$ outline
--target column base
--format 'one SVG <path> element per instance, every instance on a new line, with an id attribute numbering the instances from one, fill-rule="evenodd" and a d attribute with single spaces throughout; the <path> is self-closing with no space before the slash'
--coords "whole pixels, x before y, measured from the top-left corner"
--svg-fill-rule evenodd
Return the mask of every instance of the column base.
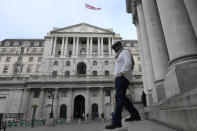
<path id="1" fill-rule="evenodd" d="M 157 102 L 159 102 L 164 99 L 166 98 L 166 94 L 164 86 L 164 80 L 162 79 L 163 80 L 159 80 L 154 82 L 154 86 L 156 89 L 156 91 L 155 91 L 157 95 Z"/>
<path id="2" fill-rule="evenodd" d="M 180 64 L 172 66 L 170 70 L 168 72 L 164 81 L 164 85 L 167 98 L 169 98 L 173 96 L 182 92 L 184 92 L 191 89 L 196 88 L 197 88 L 197 62 L 195 61 L 191 62 L 191 61 L 189 62 Z"/>

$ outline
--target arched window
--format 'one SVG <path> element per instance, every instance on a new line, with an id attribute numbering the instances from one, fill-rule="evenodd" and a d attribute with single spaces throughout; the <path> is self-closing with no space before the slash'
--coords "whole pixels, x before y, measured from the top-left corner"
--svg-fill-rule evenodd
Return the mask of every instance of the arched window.
<path id="1" fill-rule="evenodd" d="M 80 62 L 77 66 L 77 73 L 80 74 L 86 74 L 86 64 L 84 62 Z"/>

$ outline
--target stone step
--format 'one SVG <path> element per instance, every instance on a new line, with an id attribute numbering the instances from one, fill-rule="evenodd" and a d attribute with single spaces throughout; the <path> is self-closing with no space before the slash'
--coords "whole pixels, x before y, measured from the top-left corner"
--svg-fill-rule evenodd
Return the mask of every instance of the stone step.
<path id="1" fill-rule="evenodd" d="M 124 127 L 113 129 L 105 129 L 102 131 L 128 131 L 128 127 L 126 126 L 122 126 Z"/>

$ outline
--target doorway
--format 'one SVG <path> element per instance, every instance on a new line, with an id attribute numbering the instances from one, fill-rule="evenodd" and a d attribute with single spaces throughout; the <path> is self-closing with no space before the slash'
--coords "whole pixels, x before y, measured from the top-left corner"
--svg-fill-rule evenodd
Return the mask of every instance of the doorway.
<path id="1" fill-rule="evenodd" d="M 85 100 L 84 96 L 80 95 L 79 95 L 75 97 L 74 102 L 74 118 L 81 118 L 83 114 L 84 112 L 85 114 Z"/>

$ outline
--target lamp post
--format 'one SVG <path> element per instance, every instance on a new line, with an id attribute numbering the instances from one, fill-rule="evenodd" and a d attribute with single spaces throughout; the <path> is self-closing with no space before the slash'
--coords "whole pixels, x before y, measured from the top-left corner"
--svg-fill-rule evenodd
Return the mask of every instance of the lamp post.
<path id="1" fill-rule="evenodd" d="M 53 118 L 53 105 L 54 99 L 59 99 L 58 98 L 58 94 L 55 93 L 55 91 L 51 91 L 53 92 L 50 92 L 48 96 L 50 96 L 48 97 L 52 99 L 52 100 L 51 113 L 50 111 L 49 118 Z M 56 95 L 56 98 L 55 97 Z"/>

